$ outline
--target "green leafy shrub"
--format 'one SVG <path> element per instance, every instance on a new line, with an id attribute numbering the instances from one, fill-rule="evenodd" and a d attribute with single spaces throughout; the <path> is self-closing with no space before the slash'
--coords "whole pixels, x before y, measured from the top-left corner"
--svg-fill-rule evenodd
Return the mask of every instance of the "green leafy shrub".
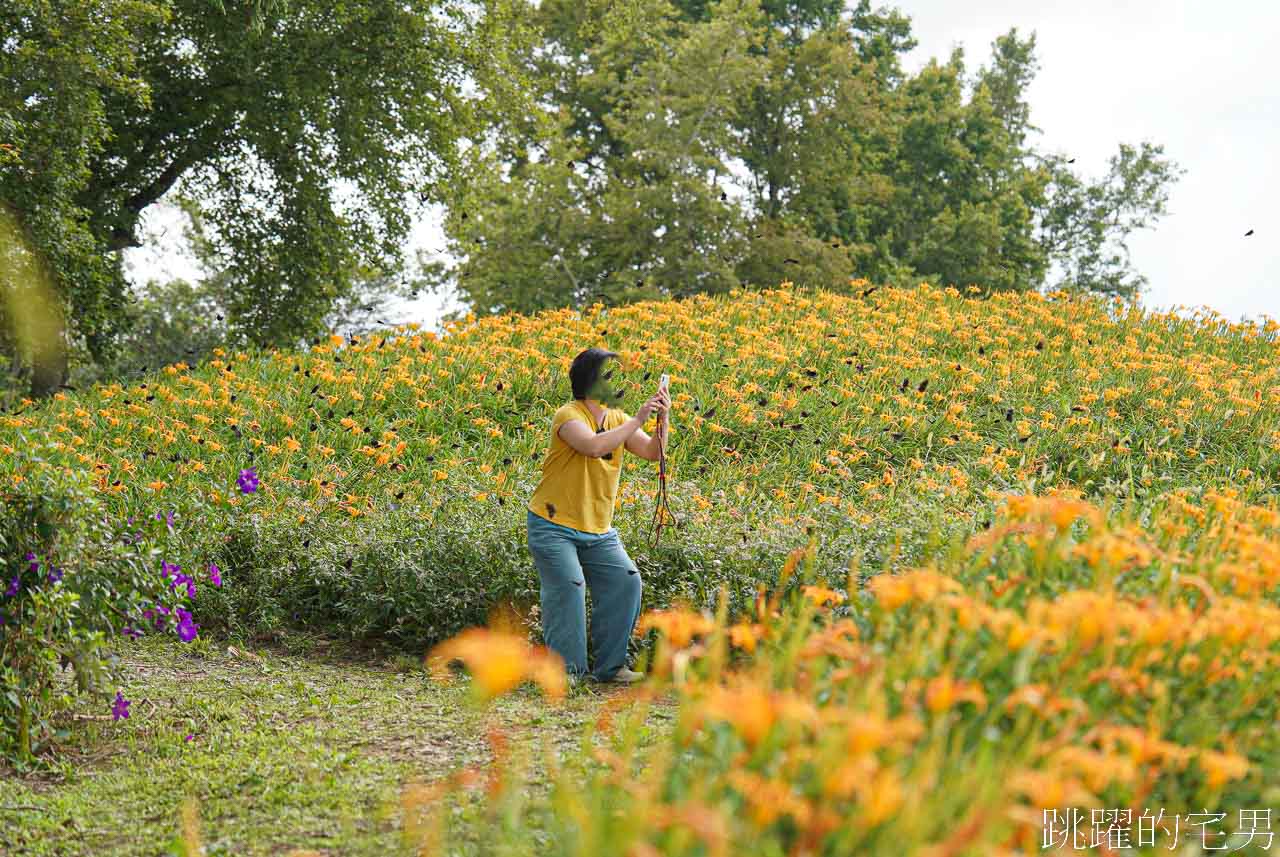
<path id="1" fill-rule="evenodd" d="M 148 519 L 145 525 L 125 530 L 126 521 L 114 522 L 107 518 L 85 471 L 43 465 L 50 450 L 46 444 L 24 442 L 14 450 L 24 477 L 6 486 L 0 506 L 0 551 L 4 572 L 0 607 L 0 754 L 25 762 L 49 746 L 58 735 L 57 719 L 81 693 L 99 696 L 109 694 L 118 669 L 108 652 L 107 641 L 123 632 L 139 636 L 144 610 L 168 600 L 169 619 L 176 615 L 182 596 L 175 586 L 166 592 L 165 577 L 154 570 L 161 549 L 143 546 L 169 527 L 166 519 Z M 63 680 L 61 673 L 70 668 L 73 681 Z"/>

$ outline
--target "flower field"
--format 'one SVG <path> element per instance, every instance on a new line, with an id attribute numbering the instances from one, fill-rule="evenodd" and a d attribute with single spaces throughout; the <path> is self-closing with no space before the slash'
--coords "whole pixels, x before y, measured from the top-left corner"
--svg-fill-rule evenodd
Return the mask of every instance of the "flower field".
<path id="1" fill-rule="evenodd" d="M 1098 507 L 1070 497 L 1011 497 L 994 526 L 908 572 L 875 576 L 861 589 L 851 580 L 847 593 L 810 582 L 812 550 L 802 547 L 791 554 L 776 583 L 799 582 L 784 600 L 779 587 L 738 618 L 679 609 L 651 611 L 641 624 L 660 633 L 648 685 L 612 699 L 588 733 L 592 772 L 563 771 L 545 801 L 530 801 L 521 776 L 528 759 L 499 759 L 430 784 L 405 787 L 406 830 L 421 854 L 448 853 L 450 823 L 444 794 L 482 807 L 486 843 L 500 853 L 586 855 L 608 848 L 630 855 L 834 854 L 1011 855 L 1058 849 L 1124 853 L 1269 852 L 1280 789 L 1280 604 L 1280 515 L 1210 491 L 1203 506 L 1171 498 L 1146 521 L 1126 517 L 1108 523 Z M 679 702 L 679 718 L 669 741 L 651 753 L 636 754 L 647 705 L 670 694 Z M 500 633 L 466 658 L 481 686 L 503 658 Z M 529 816 L 553 819 L 544 845 L 536 850 L 526 834 Z"/>
<path id="2" fill-rule="evenodd" d="M 1035 853 L 1075 807 L 1085 815 L 1071 837 L 1098 837 L 1115 852 L 1139 842 L 1144 809 L 1153 848 L 1167 854 L 1170 838 L 1263 851 L 1262 810 L 1280 811 L 1280 353 L 1276 325 L 1232 325 L 1217 317 L 1154 314 L 1096 299 L 1000 294 L 980 298 L 947 288 L 882 289 L 858 281 L 842 293 L 782 288 L 710 298 L 469 320 L 438 336 L 407 328 L 353 341 L 335 335 L 302 351 L 223 355 L 206 366 L 166 366 L 133 384 L 72 392 L 0 416 L 0 485 L 71 471 L 89 480 L 110 520 L 150 520 L 156 578 L 198 568 L 182 635 L 294 624 L 445 647 L 472 663 L 474 682 L 519 675 L 519 646 L 496 630 L 456 633 L 482 623 L 494 602 L 536 603 L 538 582 L 523 543 L 524 506 L 537 480 L 551 412 L 568 397 L 567 366 L 588 345 L 614 349 L 637 384 L 626 402 L 633 410 L 663 371 L 671 375 L 670 499 L 678 522 L 655 547 L 647 539 L 657 481 L 651 464 L 628 458 L 616 524 L 646 583 L 640 648 L 654 675 L 641 689 L 618 694 L 596 725 L 590 770 L 564 773 L 545 799 L 517 786 L 519 759 L 403 791 L 407 847 L 428 854 L 449 830 L 438 810 L 451 786 L 488 784 L 455 798 L 484 805 L 476 820 L 497 853 L 657 855 L 958 854 Z M 679 700 L 677 727 L 637 768 L 646 704 L 661 693 Z M 547 832 L 536 847 L 525 834 L 531 817 Z M 62 582 L 93 570 L 66 564 Z M 560 692 L 536 657 L 536 678 Z M 475 831 L 454 844 L 472 854 Z"/>
<path id="3" fill-rule="evenodd" d="M 1261 503 L 1276 495 L 1280 444 L 1280 358 L 1273 329 L 1233 328 L 1218 320 L 1142 315 L 1106 304 L 1006 295 L 980 301 L 926 287 L 811 294 L 787 288 L 722 298 L 490 318 L 456 326 L 445 337 L 405 330 L 352 343 L 335 336 L 304 351 L 222 355 L 207 366 L 167 366 L 137 383 L 58 395 L 56 401 L 0 416 L 0 485 L 32 477 L 14 451 L 35 440 L 52 444 L 41 465 L 87 472 L 110 513 L 124 519 L 169 514 L 164 560 L 194 570 L 217 564 L 227 585 L 199 599 L 197 615 L 204 624 L 310 621 L 430 643 L 483 620 L 488 603 L 536 597 L 536 579 L 523 548 L 523 506 L 537 481 L 550 412 L 569 397 L 566 368 L 581 347 L 604 343 L 647 378 L 670 372 L 674 402 L 670 456 L 673 507 L 682 527 L 652 550 L 645 543 L 656 479 L 651 465 L 627 460 L 618 526 L 643 572 L 653 605 L 682 597 L 708 607 L 722 582 L 741 606 L 750 602 L 762 568 L 776 568 L 808 529 L 820 534 L 818 569 L 837 584 L 853 559 L 867 573 L 915 560 L 940 533 L 970 532 L 987 522 L 999 492 L 1077 488 L 1086 496 L 1152 497 L 1167 491 L 1229 487 L 1241 501 Z M 241 472 L 251 467 L 261 485 L 250 495 L 236 486 Z"/>

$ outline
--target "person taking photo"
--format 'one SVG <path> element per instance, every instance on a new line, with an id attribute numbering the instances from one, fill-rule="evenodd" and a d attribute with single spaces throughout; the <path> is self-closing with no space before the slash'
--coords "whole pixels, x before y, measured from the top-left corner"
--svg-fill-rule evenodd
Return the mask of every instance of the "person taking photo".
<path id="1" fill-rule="evenodd" d="M 568 370 L 573 400 L 557 409 L 552 420 L 549 451 L 543 459 L 542 477 L 527 506 L 528 546 L 540 578 L 540 606 L 545 644 L 563 658 L 567 672 L 576 679 L 587 678 L 603 682 L 635 682 L 644 676 L 625 666 L 628 644 L 640 613 L 642 582 L 640 572 L 626 551 L 612 522 L 624 450 L 647 460 L 658 460 L 665 445 L 670 401 L 664 385 L 631 416 L 615 405 L 621 403 L 621 370 L 617 353 L 593 347 L 578 354 Z M 594 656 L 594 668 L 587 669 L 586 591 L 592 598 L 591 643 Z M 658 420 L 653 438 L 641 427 L 656 413 Z"/>

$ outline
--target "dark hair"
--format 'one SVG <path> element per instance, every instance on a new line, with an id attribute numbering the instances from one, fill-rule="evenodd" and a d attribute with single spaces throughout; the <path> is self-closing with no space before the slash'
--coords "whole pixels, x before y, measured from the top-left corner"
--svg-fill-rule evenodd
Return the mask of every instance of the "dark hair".
<path id="1" fill-rule="evenodd" d="M 576 356 L 569 370 L 569 375 L 574 399 L 584 399 L 598 378 L 601 367 L 607 359 L 619 357 L 617 353 L 609 351 L 596 347 L 592 347 L 583 351 Z"/>

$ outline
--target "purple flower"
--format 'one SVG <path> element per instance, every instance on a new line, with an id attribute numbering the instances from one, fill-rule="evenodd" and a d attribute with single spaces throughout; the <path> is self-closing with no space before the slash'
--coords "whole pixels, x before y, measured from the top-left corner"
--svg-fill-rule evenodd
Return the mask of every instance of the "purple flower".
<path id="1" fill-rule="evenodd" d="M 16 573 L 10 582 L 5 594 L 5 597 L 11 597 L 17 595 L 21 587 L 19 576 Z"/>
<path id="2" fill-rule="evenodd" d="M 154 619 L 154 625 L 157 630 L 162 630 L 167 622 L 163 617 L 168 615 L 170 611 L 162 605 L 156 604 L 154 607 L 145 609 L 142 613 L 143 618 Z"/>
<path id="3" fill-rule="evenodd" d="M 196 589 L 194 579 L 187 577 L 185 581 L 187 589 L 187 595 L 189 599 L 194 599 L 196 596 Z"/>
<path id="4" fill-rule="evenodd" d="M 222 584 L 219 567 L 215 564 L 211 562 L 208 569 L 210 582 L 216 587 L 220 587 Z"/>
<path id="5" fill-rule="evenodd" d="M 135 629 L 130 625 L 126 625 L 123 630 L 123 634 L 130 637 L 132 640 L 142 636 L 142 632 Z"/>
<path id="6" fill-rule="evenodd" d="M 30 562 L 29 570 L 33 573 L 37 572 L 39 568 L 39 563 L 34 553 L 29 551 L 24 558 Z"/>
<path id="7" fill-rule="evenodd" d="M 237 486 L 243 493 L 247 494 L 254 493 L 258 487 L 259 481 L 255 468 L 251 467 L 246 469 L 242 469 L 237 480 Z"/>
<path id="8" fill-rule="evenodd" d="M 188 742 L 192 741 L 195 737 L 194 734 L 187 734 L 184 739 L 184 741 Z"/>
<path id="9" fill-rule="evenodd" d="M 180 573 L 181 566 L 177 564 L 172 564 L 162 560 L 162 575 L 167 579 L 171 578 L 169 584 L 171 591 L 176 592 L 177 587 L 186 583 L 191 579 L 188 576 Z"/>
<path id="10" fill-rule="evenodd" d="M 50 569 L 47 576 L 48 581 L 51 585 L 60 581 L 63 576 L 63 572 L 61 568 L 55 566 Z"/>
<path id="11" fill-rule="evenodd" d="M 174 522 L 175 510 L 170 510 L 162 515 L 162 512 L 157 512 L 154 516 L 156 520 L 165 520 L 168 530 L 172 531 L 174 527 Z"/>
<path id="12" fill-rule="evenodd" d="M 178 637 L 184 642 L 189 642 L 196 638 L 198 625 L 192 622 L 192 617 L 189 612 L 180 607 L 176 609 L 179 617 L 177 628 Z"/>
<path id="13" fill-rule="evenodd" d="M 126 718 L 130 717 L 128 709 L 131 701 L 124 699 L 122 695 L 118 690 L 112 709 L 113 721 L 117 721 L 122 718 Z"/>

